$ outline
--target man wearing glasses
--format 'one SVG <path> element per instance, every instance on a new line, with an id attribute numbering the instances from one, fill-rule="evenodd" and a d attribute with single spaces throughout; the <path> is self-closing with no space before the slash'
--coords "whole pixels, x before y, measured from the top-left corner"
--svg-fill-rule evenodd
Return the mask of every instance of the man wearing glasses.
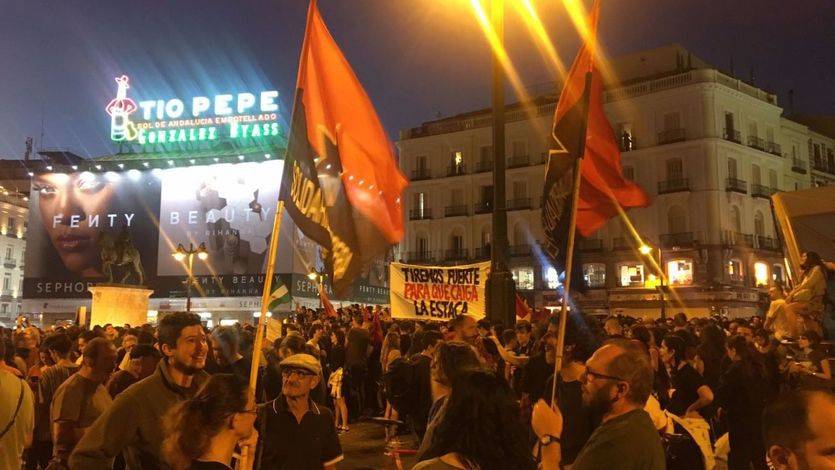
<path id="1" fill-rule="evenodd" d="M 261 468 L 281 470 L 303 470 L 336 469 L 335 464 L 344 459 L 335 427 L 333 413 L 328 409 L 318 405 L 310 398 L 310 391 L 315 389 L 321 379 L 321 365 L 318 359 L 309 354 L 299 353 L 286 358 L 279 364 L 282 380 L 282 395 L 261 407 L 259 411 L 261 420 L 265 420 L 260 445 L 262 454 L 261 461 Z"/>

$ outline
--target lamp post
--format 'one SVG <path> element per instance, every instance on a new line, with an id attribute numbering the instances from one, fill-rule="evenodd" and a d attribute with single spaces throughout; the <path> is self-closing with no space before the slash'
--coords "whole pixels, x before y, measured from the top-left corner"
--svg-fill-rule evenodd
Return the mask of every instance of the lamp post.
<path id="1" fill-rule="evenodd" d="M 187 269 L 186 292 L 186 311 L 191 312 L 191 287 L 194 281 L 193 270 L 193 261 L 195 254 L 201 260 L 205 260 L 208 258 L 208 254 L 205 243 L 201 243 L 197 248 L 190 242 L 188 250 L 182 244 L 178 244 L 176 251 L 172 255 L 177 261 L 182 262 L 187 259 L 186 265 Z"/>
<path id="2" fill-rule="evenodd" d="M 666 309 L 665 294 L 666 286 L 665 277 L 665 272 L 663 264 L 663 251 L 660 247 L 657 249 L 658 253 L 657 261 L 658 265 L 660 282 L 657 287 L 661 300 L 660 316 L 662 320 L 666 318 Z M 639 248 L 639 253 L 652 259 L 653 248 L 646 244 L 642 244 Z"/>
<path id="3" fill-rule="evenodd" d="M 319 307 L 321 308 L 323 307 L 322 296 L 321 294 L 322 292 L 324 282 L 325 274 L 322 272 L 315 271 L 311 271 L 307 276 L 310 281 L 316 283 L 318 289 L 319 299 Z"/>
<path id="4" fill-rule="evenodd" d="M 501 321 L 506 325 L 513 325 L 515 321 L 515 288 L 511 273 L 508 267 L 508 251 L 506 202 L 505 121 L 504 70 L 500 55 L 496 48 L 492 48 L 492 109 L 493 125 L 492 129 L 493 157 L 493 205 L 491 235 L 491 268 L 487 284 L 488 301 L 487 303 L 488 315 L 491 319 Z M 492 0 L 491 7 L 492 26 L 502 48 L 503 46 L 503 24 L 504 0 Z"/>

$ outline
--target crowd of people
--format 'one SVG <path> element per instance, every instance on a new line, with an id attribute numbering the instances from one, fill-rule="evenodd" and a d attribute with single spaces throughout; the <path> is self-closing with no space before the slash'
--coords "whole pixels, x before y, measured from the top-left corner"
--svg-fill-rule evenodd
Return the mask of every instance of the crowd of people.
<path id="1" fill-rule="evenodd" d="M 640 319 L 612 316 L 600 322 L 575 310 L 567 318 L 563 355 L 558 357 L 558 316 L 547 316 L 536 322 L 518 321 L 511 327 L 465 315 L 443 323 L 394 319 L 385 307 L 352 305 L 332 313 L 299 307 L 281 324 L 282 334 L 264 345 L 252 394 L 249 382 L 257 327 L 249 324 L 206 328 L 198 315 L 182 312 L 164 315 L 156 326 L 36 327 L 23 323 L 0 334 L 0 469 L 74 469 L 231 468 L 242 454 L 264 469 L 331 469 L 344 459 L 340 440 L 359 421 L 382 417 L 387 441 L 403 435 L 414 436 L 418 470 L 459 469 L 650 469 L 677 468 L 786 469 L 831 468 L 835 443 L 835 410 L 829 354 L 816 327 L 775 337 L 773 316 L 731 320 L 719 317 L 688 319 L 682 312 L 666 319 Z"/>

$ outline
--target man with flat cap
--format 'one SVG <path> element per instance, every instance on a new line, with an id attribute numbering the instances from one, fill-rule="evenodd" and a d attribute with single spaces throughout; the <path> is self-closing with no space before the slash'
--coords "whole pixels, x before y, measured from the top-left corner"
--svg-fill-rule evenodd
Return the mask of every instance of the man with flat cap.
<path id="1" fill-rule="evenodd" d="M 321 379 L 321 363 L 312 355 L 301 353 L 286 357 L 279 365 L 282 381 L 282 395 L 260 407 L 259 416 L 263 423 L 259 445 L 261 453 L 261 467 L 279 470 L 328 470 L 336 468 L 335 464 L 344 459 L 331 410 L 310 400 L 310 391 L 315 389 Z"/>

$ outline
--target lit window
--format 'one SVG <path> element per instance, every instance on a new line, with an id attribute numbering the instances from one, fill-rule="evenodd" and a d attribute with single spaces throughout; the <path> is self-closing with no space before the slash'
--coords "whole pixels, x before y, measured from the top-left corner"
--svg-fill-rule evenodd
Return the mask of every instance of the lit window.
<path id="1" fill-rule="evenodd" d="M 727 271 L 730 280 L 738 282 L 743 280 L 742 262 L 737 259 L 728 260 L 727 267 Z"/>
<path id="2" fill-rule="evenodd" d="M 784 270 L 782 264 L 775 264 L 772 268 L 772 278 L 775 284 L 784 284 Z"/>
<path id="3" fill-rule="evenodd" d="M 590 288 L 600 288 L 605 287 L 605 280 L 606 272 L 605 265 L 601 263 L 592 263 L 583 265 L 583 276 L 587 286 Z"/>
<path id="4" fill-rule="evenodd" d="M 559 280 L 559 276 L 557 270 L 552 267 L 548 267 L 545 276 L 548 289 L 557 289 L 560 284 Z"/>
<path id="5" fill-rule="evenodd" d="M 460 151 L 455 151 L 453 154 L 453 162 L 456 168 L 460 168 L 463 163 L 463 153 Z"/>
<path id="6" fill-rule="evenodd" d="M 769 282 L 768 267 L 766 263 L 762 262 L 756 262 L 754 265 L 754 274 L 756 285 L 756 287 L 760 287 L 767 286 Z"/>
<path id="7" fill-rule="evenodd" d="M 667 273 L 670 285 L 691 285 L 693 282 L 693 265 L 692 260 L 686 259 L 675 259 L 677 260 L 672 260 L 667 263 Z"/>
<path id="8" fill-rule="evenodd" d="M 644 285 L 644 266 L 641 264 L 634 263 L 636 264 L 626 264 L 620 265 L 618 269 L 619 279 L 619 283 L 621 287 L 640 287 Z"/>
<path id="9" fill-rule="evenodd" d="M 518 268 L 512 268 L 512 276 L 518 290 L 534 290 L 534 273 L 532 268 L 528 267 L 522 267 Z"/>

